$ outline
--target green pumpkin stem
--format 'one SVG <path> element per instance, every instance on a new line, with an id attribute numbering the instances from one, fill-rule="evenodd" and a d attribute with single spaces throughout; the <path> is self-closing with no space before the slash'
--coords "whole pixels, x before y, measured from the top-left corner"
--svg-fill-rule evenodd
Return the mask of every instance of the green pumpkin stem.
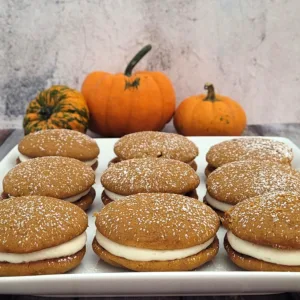
<path id="1" fill-rule="evenodd" d="M 207 94 L 206 98 L 202 101 L 210 101 L 212 102 L 217 101 L 213 84 L 209 83 L 207 83 L 204 85 L 204 89 L 208 91 Z"/>
<path id="2" fill-rule="evenodd" d="M 130 76 L 132 75 L 132 71 L 133 69 L 140 60 L 152 49 L 152 46 L 149 44 L 142 48 L 131 60 L 127 66 L 124 73 L 125 73 L 125 75 L 129 77 Z"/>

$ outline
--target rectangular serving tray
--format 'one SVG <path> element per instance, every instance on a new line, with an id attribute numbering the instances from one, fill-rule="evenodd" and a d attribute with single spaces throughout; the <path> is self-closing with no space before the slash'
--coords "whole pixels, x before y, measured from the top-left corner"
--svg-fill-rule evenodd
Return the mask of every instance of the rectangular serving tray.
<path id="1" fill-rule="evenodd" d="M 100 182 L 100 175 L 106 168 L 109 161 L 114 158 L 113 147 L 117 139 L 96 139 L 101 151 L 99 158 L 99 166 L 96 172 L 96 182 L 94 186 L 97 194 L 92 208 L 88 211 L 89 221 L 87 248 L 86 254 L 80 266 L 67 274 L 19 277 L 0 277 L 0 294 L 67 295 L 78 295 L 91 296 L 100 295 L 104 296 L 179 295 L 220 295 L 274 293 L 300 291 L 300 273 L 292 272 L 288 273 L 280 272 L 248 272 L 240 269 L 230 262 L 223 247 L 223 241 L 225 230 L 221 227 L 218 233 L 220 244 L 220 250 L 217 256 L 213 261 L 194 271 L 186 272 L 153 272 L 139 273 L 113 267 L 99 260 L 92 250 L 91 244 L 95 234 L 95 230 L 93 213 L 102 209 L 101 195 L 102 189 Z M 201 183 L 198 189 L 198 194 L 201 202 L 206 191 L 204 169 L 206 165 L 205 154 L 212 145 L 231 138 L 225 137 L 188 137 L 199 147 L 200 153 L 196 160 L 198 167 L 197 172 L 201 179 Z M 15 166 L 18 151 L 16 145 L 0 163 L 0 183 L 8 171 Z M 284 142 L 293 148 L 294 156 L 293 167 L 300 169 L 300 149 L 288 139 L 275 137 L 266 137 Z"/>

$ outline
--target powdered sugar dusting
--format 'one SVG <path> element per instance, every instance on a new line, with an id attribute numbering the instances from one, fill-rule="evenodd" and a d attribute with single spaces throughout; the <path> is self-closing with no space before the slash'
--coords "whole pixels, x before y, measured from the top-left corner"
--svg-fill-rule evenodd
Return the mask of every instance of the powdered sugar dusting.
<path id="1" fill-rule="evenodd" d="M 282 163 L 289 163 L 292 161 L 293 157 L 292 149 L 284 143 L 264 138 L 241 138 L 239 139 L 227 140 L 211 147 L 206 156 L 206 159 L 209 164 L 215 167 L 218 167 L 227 163 L 235 161 L 253 159 L 264 160 L 268 160 L 277 162 Z"/>
<path id="2" fill-rule="evenodd" d="M 76 159 L 70 158 L 50 156 L 32 159 L 18 165 L 10 171 L 8 172 L 3 181 L 3 188 L 4 192 L 13 196 L 23 196 L 30 195 L 49 196 L 62 199 L 76 195 L 86 190 L 92 186 L 95 180 L 95 175 L 93 170 L 84 163 Z"/>
<path id="3" fill-rule="evenodd" d="M 116 242 L 130 246 L 137 246 L 142 248 L 157 249 L 181 249 L 201 244 L 215 236 L 219 226 L 219 220 L 217 215 L 207 206 L 197 200 L 179 195 L 171 194 L 139 194 L 135 196 L 128 196 L 125 200 L 116 201 L 104 207 L 104 209 L 97 214 L 96 221 L 97 229 L 106 237 Z"/>
<path id="4" fill-rule="evenodd" d="M 74 238 L 84 232 L 87 226 L 87 216 L 81 209 L 76 206 L 66 202 L 53 198 L 34 196 L 28 196 L 3 200 L 1 201 L 0 210 L 0 251 L 14 253 L 28 253 L 55 246 L 68 241 Z"/>
<path id="5" fill-rule="evenodd" d="M 255 161 L 250 160 L 246 161 L 239 161 L 227 164 L 219 168 L 212 173 L 210 175 L 207 180 L 207 190 L 210 195 L 220 201 L 235 204 L 248 198 L 264 194 L 264 193 L 278 191 L 285 191 L 300 192 L 300 177 L 298 173 L 287 165 L 266 161 Z"/>
<path id="6" fill-rule="evenodd" d="M 182 193 L 186 193 L 196 188 L 200 182 L 199 178 L 194 170 L 186 164 L 179 161 L 168 159 L 146 158 L 140 159 L 133 159 L 120 162 L 109 167 L 103 174 L 101 178 L 102 185 L 109 190 L 118 194 L 125 195 L 147 192 Z"/>
<path id="7" fill-rule="evenodd" d="M 161 157 L 179 160 L 185 162 L 189 162 L 193 160 L 198 154 L 198 149 L 194 143 L 181 135 L 171 133 L 155 132 L 147 131 L 145 132 L 140 132 L 127 135 L 121 138 L 115 145 L 114 150 L 117 156 L 124 160 L 133 158 L 154 157 Z"/>
<path id="8" fill-rule="evenodd" d="M 296 193 L 284 192 L 273 192 L 252 198 L 242 202 L 237 205 L 227 213 L 225 219 L 233 233 L 242 239 L 250 241 L 258 244 L 267 245 L 278 248 L 300 248 L 300 195 Z"/>
<path id="9" fill-rule="evenodd" d="M 73 130 L 63 129 L 50 129 L 48 130 L 38 131 L 30 134 L 24 137 L 19 144 L 18 148 L 21 153 L 30 157 L 53 156 L 57 156 L 70 157 L 75 158 L 81 160 L 89 160 L 97 157 L 99 153 L 99 149 L 96 143 L 93 139 L 86 135 L 82 133 Z"/>

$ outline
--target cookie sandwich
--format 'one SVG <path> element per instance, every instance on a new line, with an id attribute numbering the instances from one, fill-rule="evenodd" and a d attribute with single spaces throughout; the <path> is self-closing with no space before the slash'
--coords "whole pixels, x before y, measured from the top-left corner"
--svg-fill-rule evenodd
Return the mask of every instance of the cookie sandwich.
<path id="1" fill-rule="evenodd" d="M 7 173 L 3 180 L 3 198 L 26 196 L 32 195 L 53 197 L 64 200 L 67 202 L 71 202 L 84 210 L 88 209 L 93 202 L 95 197 L 95 191 L 92 186 L 95 181 L 95 173 L 88 165 L 76 159 L 64 157 L 49 156 L 49 157 L 34 158 L 20 164 L 19 164 Z"/>
<path id="2" fill-rule="evenodd" d="M 0 210 L 0 222 L 1 226 L 0 235 L 0 276 L 17 276 L 36 275 L 65 273 L 79 265 L 85 254 L 86 248 L 86 229 L 88 225 L 88 219 L 86 214 L 79 208 L 73 204 L 49 197 L 35 196 L 29 196 L 25 197 L 18 197 L 1 201 Z"/>
<path id="3" fill-rule="evenodd" d="M 206 177 L 207 176 L 216 169 L 221 166 L 228 163 L 236 161 L 247 160 L 252 160 L 271 161 L 279 163 L 286 164 L 290 165 L 293 157 L 292 149 L 284 143 L 264 138 L 240 138 L 225 141 L 215 145 L 211 147 L 207 153 L 206 158 L 208 164 L 205 170 Z"/>
<path id="4" fill-rule="evenodd" d="M 197 200 L 180 195 L 172 194 L 139 194 L 130 196 L 125 200 L 116 201 L 104 207 L 96 216 L 96 234 L 93 244 L 93 250 L 100 258 L 109 264 L 137 271 L 181 271 L 192 270 L 213 259 L 218 254 L 218 239 L 216 235 L 219 225 L 219 219 L 215 212 L 207 206 Z"/>
<path id="5" fill-rule="evenodd" d="M 228 231 L 225 237 L 224 245 L 230 259 L 238 266 L 246 270 L 259 271 L 276 271 L 281 272 L 283 271 L 300 272 L 300 195 L 287 192 L 276 192 L 274 193 L 269 193 L 249 199 L 237 205 L 225 214 L 225 220 Z"/>
<path id="6" fill-rule="evenodd" d="M 95 170 L 98 165 L 98 156 L 100 151 L 96 142 L 91 138 L 84 134 L 77 131 L 65 129 L 50 129 L 35 132 L 25 136 L 20 142 L 18 146 L 19 154 L 17 161 L 17 163 L 23 162 L 36 157 L 57 156 L 68 157 L 78 159 Z"/>
<path id="7" fill-rule="evenodd" d="M 252 197 L 258 196 L 268 192 L 281 191 L 287 191 L 300 192 L 300 177 L 298 172 L 292 169 L 289 165 L 276 163 L 269 161 L 255 161 L 249 160 L 247 161 L 239 161 L 227 164 L 219 168 L 208 176 L 206 186 L 207 184 L 207 192 L 204 201 L 216 211 L 222 219 L 224 212 L 228 210 L 240 202 Z"/>
<path id="8" fill-rule="evenodd" d="M 177 134 L 148 131 L 144 132 L 133 133 L 124 136 L 118 140 L 114 147 L 114 151 L 117 156 L 112 162 L 117 162 L 128 159 L 149 157 L 156 158 L 167 158 L 181 161 L 190 165 L 194 170 L 198 169 L 195 160 L 199 153 L 197 146 L 191 141 L 185 137 Z"/>
<path id="9" fill-rule="evenodd" d="M 101 176 L 101 182 L 104 188 L 102 195 L 102 200 L 105 205 L 113 201 L 120 200 L 127 196 L 142 193 L 169 193 L 180 194 L 192 197 L 197 198 L 196 189 L 200 182 L 199 178 L 195 171 L 188 165 L 180 161 L 162 158 L 161 159 L 153 158 L 142 158 L 138 159 L 133 159 L 122 161 L 116 164 L 112 164 Z"/>

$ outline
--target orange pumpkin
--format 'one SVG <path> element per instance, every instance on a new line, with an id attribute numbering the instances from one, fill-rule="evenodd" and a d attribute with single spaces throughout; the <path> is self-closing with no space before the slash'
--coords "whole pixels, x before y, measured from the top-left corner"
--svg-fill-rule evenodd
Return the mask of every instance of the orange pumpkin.
<path id="1" fill-rule="evenodd" d="M 114 74 L 103 72 L 94 72 L 88 75 L 84 81 L 82 87 L 82 92 L 87 102 L 90 113 L 90 129 L 104 136 L 113 136 L 117 137 L 134 132 L 152 130 L 161 130 L 171 119 L 175 110 L 175 93 L 172 85 L 167 76 L 159 72 L 152 72 L 148 71 L 132 73 L 134 67 L 151 49 L 151 45 L 147 45 L 140 51 L 139 51 L 129 63 L 124 73 Z"/>
<path id="2" fill-rule="evenodd" d="M 77 91 L 64 86 L 57 85 L 50 88 L 39 93 L 36 98 L 29 103 L 24 117 L 23 124 L 25 135 L 37 131 L 45 129 L 49 129 L 62 128 L 75 130 L 83 133 L 87 130 L 89 119 L 89 112 L 83 95 Z"/>
<path id="3" fill-rule="evenodd" d="M 215 93 L 213 84 L 207 83 L 204 88 L 208 91 L 207 95 L 202 94 L 200 95 L 189 97 L 181 102 L 175 113 L 174 120 L 174 125 L 178 133 L 188 136 L 236 136 L 241 135 L 245 128 L 246 124 L 246 115 L 242 107 L 235 101 L 228 97 L 216 94 Z"/>

